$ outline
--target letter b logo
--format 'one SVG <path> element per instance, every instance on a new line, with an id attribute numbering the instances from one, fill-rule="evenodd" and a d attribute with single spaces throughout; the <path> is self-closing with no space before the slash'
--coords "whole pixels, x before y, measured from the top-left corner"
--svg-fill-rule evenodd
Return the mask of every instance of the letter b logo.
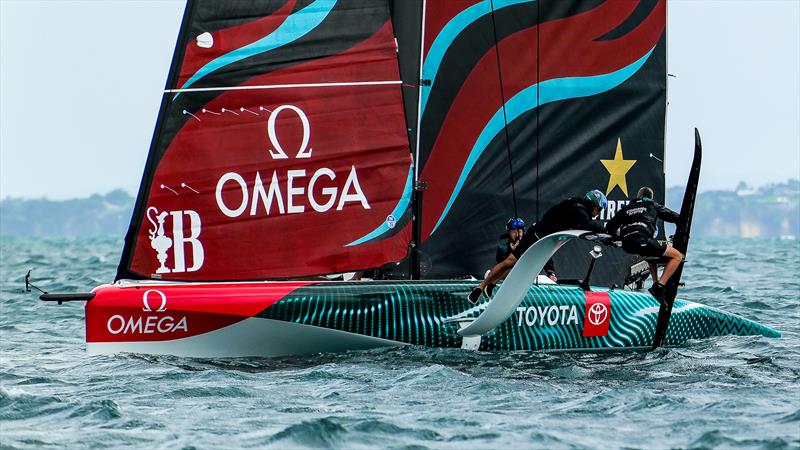
<path id="1" fill-rule="evenodd" d="M 173 236 L 174 244 L 173 248 L 174 258 L 174 267 L 173 272 L 193 272 L 198 270 L 202 267 L 204 258 L 204 252 L 202 244 L 198 239 L 201 231 L 201 222 L 200 217 L 195 211 L 188 210 L 184 211 L 171 211 L 173 222 Z M 192 267 L 186 268 L 185 262 L 185 244 L 189 244 L 192 254 Z M 184 231 L 184 216 L 188 217 L 189 221 L 189 236 L 185 238 Z"/>
<path id="2" fill-rule="evenodd" d="M 198 270 L 202 267 L 204 260 L 204 249 L 199 239 L 202 224 L 198 213 L 191 210 L 163 212 L 159 213 L 155 207 L 149 207 L 147 217 L 153 226 L 149 232 L 152 248 L 156 251 L 158 261 L 161 265 L 156 269 L 156 274 L 168 273 L 193 272 Z M 169 227 L 166 223 L 168 216 L 172 220 L 172 238 L 168 237 Z M 172 254 L 173 268 L 166 267 L 170 249 Z M 193 264 L 187 268 L 186 264 L 187 248 Z M 188 220 L 188 237 L 183 228 Z"/>

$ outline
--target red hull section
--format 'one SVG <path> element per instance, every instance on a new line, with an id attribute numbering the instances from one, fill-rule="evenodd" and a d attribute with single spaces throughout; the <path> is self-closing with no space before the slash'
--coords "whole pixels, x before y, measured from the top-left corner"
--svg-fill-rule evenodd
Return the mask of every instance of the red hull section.
<path id="1" fill-rule="evenodd" d="M 298 288 L 308 285 L 308 281 L 279 283 L 203 284 L 169 285 L 152 285 L 123 288 L 107 285 L 95 288 L 96 297 L 86 304 L 86 343 L 113 342 L 167 341 L 198 335 L 226 327 L 256 315 Z"/>

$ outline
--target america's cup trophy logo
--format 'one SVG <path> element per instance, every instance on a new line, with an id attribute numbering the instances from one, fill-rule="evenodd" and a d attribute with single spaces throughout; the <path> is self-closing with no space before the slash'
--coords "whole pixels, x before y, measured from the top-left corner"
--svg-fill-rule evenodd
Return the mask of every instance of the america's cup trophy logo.
<path id="1" fill-rule="evenodd" d="M 151 247 L 157 252 L 157 256 L 160 266 L 155 273 L 169 273 L 170 269 L 166 267 L 167 252 L 172 246 L 173 240 L 165 235 L 164 224 L 165 219 L 169 214 L 167 211 L 159 213 L 155 207 L 149 207 L 147 211 L 147 217 L 153 227 L 148 231 L 151 242 Z M 153 214 L 155 214 L 155 221 L 153 215 Z"/>

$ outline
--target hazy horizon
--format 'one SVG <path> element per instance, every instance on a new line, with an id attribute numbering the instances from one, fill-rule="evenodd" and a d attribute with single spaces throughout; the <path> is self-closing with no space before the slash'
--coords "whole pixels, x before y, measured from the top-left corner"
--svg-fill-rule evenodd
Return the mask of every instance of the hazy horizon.
<path id="1" fill-rule="evenodd" d="M 80 1 L 0 1 L 0 198 L 80 198 L 121 188 L 134 195 L 138 189 L 184 5 L 182 0 L 94 2 Z M 666 186 L 682 185 L 688 173 L 695 126 L 702 132 L 705 154 L 700 191 L 734 189 L 741 180 L 756 187 L 800 176 L 800 1 L 686 1 L 669 1 L 668 51 L 668 100 L 666 144 Z"/>
<path id="2" fill-rule="evenodd" d="M 124 191 L 131 197 L 136 198 L 138 193 L 138 189 L 133 191 L 120 187 L 109 189 L 105 191 L 92 192 L 85 195 L 72 197 L 58 197 L 54 198 L 46 195 L 35 197 L 25 197 L 5 195 L 0 197 L 0 201 L 13 200 L 37 200 L 60 201 L 65 201 L 82 199 L 97 195 L 103 196 L 118 190 Z M 760 185 L 754 185 L 747 183 L 748 187 L 757 190 L 761 188 L 776 184 L 788 183 L 792 181 L 800 182 L 800 178 L 790 178 L 783 180 L 778 180 Z M 724 191 L 734 192 L 739 183 L 739 181 L 729 188 L 713 189 L 700 190 L 699 192 Z M 667 185 L 665 189 L 681 188 L 685 188 L 685 183 L 679 184 Z"/>

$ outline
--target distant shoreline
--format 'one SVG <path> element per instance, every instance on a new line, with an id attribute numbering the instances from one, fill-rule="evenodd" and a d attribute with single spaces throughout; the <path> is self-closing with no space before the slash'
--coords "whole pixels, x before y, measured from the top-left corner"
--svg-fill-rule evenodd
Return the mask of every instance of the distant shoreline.
<path id="1" fill-rule="evenodd" d="M 800 180 L 793 179 L 785 182 L 754 188 L 742 183 L 733 190 L 717 190 L 701 192 L 698 196 L 692 233 L 698 237 L 800 238 Z M 5 198 L 0 201 L 0 237 L 65 238 L 96 237 L 125 238 L 135 201 L 135 197 L 123 189 L 117 189 L 103 195 L 95 194 L 84 198 L 63 200 Z M 666 206 L 678 209 L 683 195 L 684 187 L 667 187 Z"/>

